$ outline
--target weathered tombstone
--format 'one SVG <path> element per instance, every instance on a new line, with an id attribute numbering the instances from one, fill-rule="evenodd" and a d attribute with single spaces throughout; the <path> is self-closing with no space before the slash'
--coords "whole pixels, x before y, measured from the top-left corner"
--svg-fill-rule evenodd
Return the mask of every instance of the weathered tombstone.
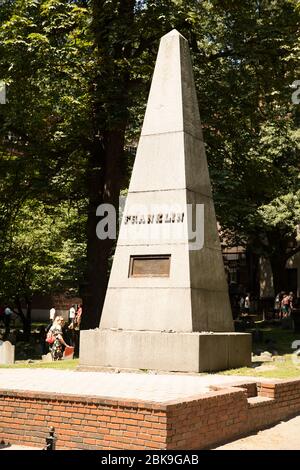
<path id="1" fill-rule="evenodd" d="M 0 364 L 5 365 L 9 365 L 14 363 L 15 359 L 15 346 L 13 345 L 8 341 L 0 341 Z"/>
<path id="2" fill-rule="evenodd" d="M 53 361 L 52 356 L 50 352 L 46 353 L 48 354 L 42 355 L 42 361 L 45 362 L 51 362 Z"/>
<path id="3" fill-rule="evenodd" d="M 210 371 L 249 365 L 251 361 L 251 336 L 243 333 L 234 333 L 233 323 L 212 195 L 188 44 L 183 36 L 174 30 L 161 39 L 155 70 L 133 171 L 99 329 L 81 332 L 80 349 L 80 364 L 84 366 L 105 366 L 172 371 Z"/>

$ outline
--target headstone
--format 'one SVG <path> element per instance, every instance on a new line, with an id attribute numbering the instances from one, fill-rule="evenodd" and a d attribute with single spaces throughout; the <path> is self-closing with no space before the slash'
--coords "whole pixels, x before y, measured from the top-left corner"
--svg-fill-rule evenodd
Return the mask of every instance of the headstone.
<path id="1" fill-rule="evenodd" d="M 53 361 L 51 353 L 50 352 L 44 355 L 42 355 L 42 361 L 45 362 L 51 362 Z"/>
<path id="2" fill-rule="evenodd" d="M 99 329 L 81 332 L 80 351 L 80 364 L 84 365 L 179 371 L 217 370 L 251 364 L 251 335 L 234 332 L 233 322 L 206 158 L 188 43 L 182 35 L 174 30 L 162 38 L 160 45 L 141 135 L 133 170 Z"/>
<path id="3" fill-rule="evenodd" d="M 7 365 L 14 364 L 15 358 L 15 346 L 13 345 L 8 341 L 0 341 L 0 364 L 5 365 Z"/>

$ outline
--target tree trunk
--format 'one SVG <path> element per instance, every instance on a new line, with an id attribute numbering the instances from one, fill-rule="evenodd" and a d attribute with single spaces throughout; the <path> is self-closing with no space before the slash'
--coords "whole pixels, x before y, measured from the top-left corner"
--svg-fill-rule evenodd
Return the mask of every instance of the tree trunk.
<path id="1" fill-rule="evenodd" d="M 23 312 L 21 301 L 18 296 L 15 300 L 16 308 L 17 306 L 17 311 L 15 313 L 21 318 L 23 325 L 23 334 L 25 337 L 26 325 L 26 318 Z"/>
<path id="2" fill-rule="evenodd" d="M 109 259 L 112 254 L 112 250 L 115 244 L 115 239 L 109 239 L 101 240 L 97 237 L 96 226 L 100 219 L 96 215 L 96 211 L 99 206 L 104 203 L 113 205 L 117 213 L 118 207 L 121 179 L 120 163 L 124 145 L 124 131 L 118 132 L 117 131 L 107 133 L 103 145 L 97 147 L 91 160 L 91 166 L 89 176 L 88 244 L 87 251 L 87 263 L 86 284 L 83 291 L 83 311 L 81 323 L 81 329 L 85 329 L 98 327 L 105 297 L 108 279 Z M 101 161 L 101 171 L 98 170 Z"/>
<path id="3" fill-rule="evenodd" d="M 23 325 L 23 332 L 24 338 L 25 340 L 29 340 L 30 335 L 31 331 L 31 323 L 28 323 L 28 319 L 27 316 L 24 315 L 20 298 L 17 298 L 16 297 L 15 302 L 17 308 L 17 312 L 14 312 L 21 318 Z"/>
<path id="4" fill-rule="evenodd" d="M 26 299 L 27 308 L 26 317 L 26 329 L 25 336 L 28 340 L 31 334 L 31 316 L 32 304 L 31 299 L 27 298 Z"/>
<path id="5" fill-rule="evenodd" d="M 279 252 L 278 254 L 270 257 L 270 262 L 272 270 L 273 278 L 274 291 L 275 295 L 280 292 L 285 290 L 286 286 L 286 263 L 287 259 L 286 256 L 282 256 Z"/>
<path id="6" fill-rule="evenodd" d="M 112 204 L 117 212 L 122 177 L 121 170 L 121 161 L 123 156 L 125 131 L 128 119 L 130 71 L 130 60 L 132 53 L 132 42 L 131 37 L 134 21 L 135 0 L 122 0 L 122 2 L 108 2 L 100 0 L 92 1 L 93 11 L 92 31 L 94 36 L 94 47 L 99 59 L 99 74 L 91 85 L 91 91 L 93 99 L 93 135 L 91 147 L 89 151 L 89 160 L 87 180 L 89 204 L 87 230 L 87 272 L 82 294 L 83 300 L 83 311 L 81 325 L 81 329 L 98 328 L 106 291 L 108 278 L 109 260 L 115 243 L 114 239 L 101 240 L 97 238 L 96 227 L 100 220 L 96 215 L 97 208 L 102 204 Z"/>
<path id="7" fill-rule="evenodd" d="M 248 281 L 247 291 L 252 292 L 250 293 L 256 297 L 259 297 L 260 295 L 259 268 L 259 256 L 251 250 L 249 248 L 246 252 L 246 260 L 248 269 L 249 283 Z"/>

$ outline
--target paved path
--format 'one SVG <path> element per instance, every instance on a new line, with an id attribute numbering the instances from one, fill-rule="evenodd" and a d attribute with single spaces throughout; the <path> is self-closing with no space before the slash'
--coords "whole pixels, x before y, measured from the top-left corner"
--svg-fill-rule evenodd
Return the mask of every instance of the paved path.
<path id="1" fill-rule="evenodd" d="M 89 396 L 90 395 L 114 398 L 133 399 L 160 402 L 190 397 L 196 395 L 208 393 L 210 385 L 221 385 L 257 381 L 257 378 L 235 376 L 225 376 L 209 374 L 205 375 L 169 374 L 133 373 L 87 372 L 81 372 L 66 370 L 36 369 L 0 369 L 0 389 L 38 391 Z"/>
<path id="2" fill-rule="evenodd" d="M 300 450 L 300 415 L 294 418 L 265 430 L 257 432 L 256 434 L 237 440 L 217 448 L 214 450 Z"/>
<path id="3" fill-rule="evenodd" d="M 7 445 L 2 447 L 0 445 L 0 450 L 8 450 L 12 451 L 19 450 L 42 450 L 42 448 L 34 447 L 23 446 L 15 445 Z"/>

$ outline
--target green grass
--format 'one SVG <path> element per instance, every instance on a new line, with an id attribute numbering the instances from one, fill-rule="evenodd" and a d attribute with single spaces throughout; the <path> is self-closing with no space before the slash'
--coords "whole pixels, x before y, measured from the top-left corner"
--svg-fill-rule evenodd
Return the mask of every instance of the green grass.
<path id="1" fill-rule="evenodd" d="M 273 361 L 262 363 L 256 363 L 251 367 L 247 367 L 219 372 L 220 375 L 247 376 L 257 377 L 276 378 L 280 379 L 293 378 L 300 378 L 300 360 L 298 365 L 292 362 L 292 355 L 283 355 L 285 356 L 280 356 L 280 360 Z M 262 364 L 267 367 L 272 365 L 272 369 L 268 370 L 260 370 L 256 368 Z"/>
<path id="2" fill-rule="evenodd" d="M 219 372 L 222 375 L 262 377 L 286 379 L 289 378 L 300 378 L 300 355 L 299 358 L 299 364 L 293 362 L 292 350 L 291 346 L 294 340 L 300 340 L 300 333 L 295 333 L 290 330 L 284 330 L 278 325 L 268 325 L 257 322 L 255 328 L 248 331 L 252 333 L 257 329 L 262 332 L 263 336 L 261 342 L 253 342 L 253 352 L 269 350 L 276 350 L 277 353 L 276 360 L 268 362 L 258 362 L 253 364 L 252 367 L 247 367 Z M 35 360 L 29 363 L 25 360 L 16 361 L 16 364 L 5 366 L 0 364 L 0 368 L 46 368 L 53 369 L 72 370 L 76 369 L 79 363 L 79 359 L 50 362 L 49 363 L 39 360 Z M 259 368 L 262 364 L 266 370 L 262 370 Z M 147 369 L 142 369 L 141 372 L 147 372 Z M 269 365 L 271 368 L 268 370 Z"/>
<path id="3" fill-rule="evenodd" d="M 300 340 L 300 333 L 295 333 L 291 330 L 282 329 L 279 325 L 275 326 L 260 325 L 258 321 L 255 326 L 263 335 L 262 341 L 253 343 L 252 349 L 255 355 L 259 351 L 276 351 L 277 355 L 272 357 L 276 360 L 265 362 L 259 362 L 253 363 L 252 367 L 246 367 L 219 372 L 222 375 L 234 375 L 283 379 L 292 378 L 300 378 L 300 356 L 298 356 L 298 363 L 294 363 L 292 344 L 294 340 Z M 255 329 L 246 331 L 250 333 L 254 333 Z M 261 370 L 259 366 L 263 366 L 266 370 Z"/>
<path id="4" fill-rule="evenodd" d="M 78 366 L 79 360 L 80 359 L 74 359 L 70 360 L 65 360 L 50 362 L 39 361 L 35 361 L 31 363 L 29 363 L 26 361 L 16 361 L 14 364 L 10 365 L 0 365 L 0 368 L 25 368 L 29 369 L 36 368 L 47 368 L 54 369 L 73 370 Z"/>

